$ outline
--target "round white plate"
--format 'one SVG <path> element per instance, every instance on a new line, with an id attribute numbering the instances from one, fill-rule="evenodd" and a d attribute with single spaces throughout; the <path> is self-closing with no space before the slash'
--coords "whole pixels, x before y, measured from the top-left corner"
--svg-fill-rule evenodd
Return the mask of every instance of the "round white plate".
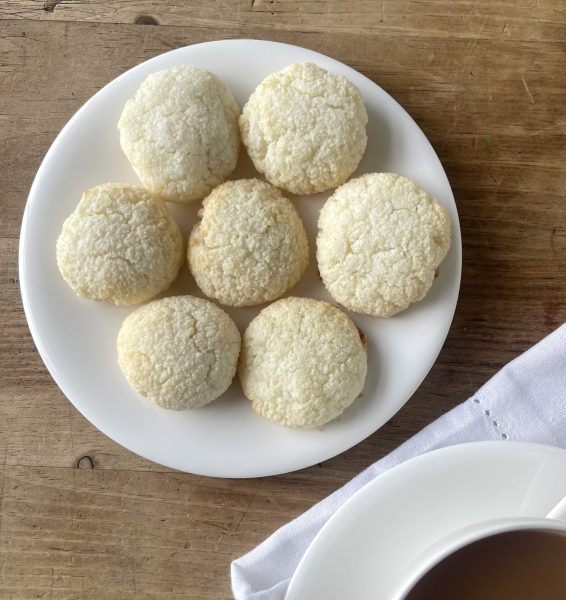
<path id="1" fill-rule="evenodd" d="M 433 451 L 406 462 L 380 476 L 360 490 L 333 515 L 312 542 L 295 572 L 285 600 L 302 600 L 306 598 L 322 598 L 332 600 L 377 598 L 385 600 L 395 597 L 411 573 L 418 567 L 424 552 L 434 542 L 458 529 L 483 521 L 508 517 L 544 517 L 566 493 L 566 450 L 535 444 L 502 441 L 468 443 Z"/>
<path id="2" fill-rule="evenodd" d="M 387 93 L 358 72 L 330 58 L 302 48 L 272 42 L 249 40 L 229 40 L 194 45 L 166 53 L 135 67 L 104 87 L 75 114 L 51 146 L 33 182 L 23 220 L 20 247 L 20 276 L 24 306 L 31 332 L 42 358 L 59 387 L 80 412 L 105 434 L 142 457 L 184 471 L 220 477 L 245 477 L 271 475 L 307 467 L 346 450 L 374 432 L 403 406 L 433 365 L 447 334 L 457 301 L 461 267 L 461 246 L 458 216 L 450 186 L 436 154 L 414 121 Z M 390 320 L 352 315 L 369 339 L 369 370 L 364 395 L 337 421 L 318 431 L 295 431 L 281 427 L 253 413 L 237 382 L 218 400 L 201 409 L 182 413 L 169 412 L 155 407 L 132 391 L 119 371 L 116 361 L 115 339 L 123 318 L 133 310 L 76 298 L 57 272 L 54 246 L 65 218 L 72 212 L 85 189 L 106 182 L 138 182 L 120 147 L 116 124 L 124 104 L 150 72 L 188 62 L 215 72 L 232 90 L 241 106 L 263 77 L 291 63 L 312 61 L 349 79 L 362 90 L 369 116 L 367 150 L 356 175 L 372 171 L 392 171 L 411 177 L 447 207 L 452 221 L 452 247 L 426 300 Z M 317 275 L 314 247 L 318 211 L 328 194 L 295 200 L 310 236 L 311 264 L 308 271 L 291 293 L 330 300 Z M 186 268 L 167 294 L 188 293 L 202 296 Z M 195 222 L 199 205 L 171 208 L 186 233 Z M 228 310 L 242 331 L 258 309 Z M 244 153 L 233 179 L 253 175 L 254 169 Z"/>

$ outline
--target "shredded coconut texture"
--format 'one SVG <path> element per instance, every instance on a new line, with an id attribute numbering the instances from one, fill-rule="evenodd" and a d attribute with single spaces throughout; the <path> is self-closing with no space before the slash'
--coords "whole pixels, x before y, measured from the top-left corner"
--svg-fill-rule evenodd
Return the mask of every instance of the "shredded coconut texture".
<path id="1" fill-rule="evenodd" d="M 357 326 L 343 312 L 327 303 L 307 298 L 288 297 L 269 305 L 250 323 L 244 334 L 239 369 L 239 376 L 245 395 L 252 401 L 254 410 L 265 417 L 288 427 L 308 429 L 321 426 L 340 415 L 362 392 L 367 371 L 367 354 Z"/>
<path id="2" fill-rule="evenodd" d="M 232 306 L 246 306 L 258 304 L 276 299 L 298 282 L 309 262 L 309 251 L 307 237 L 302 221 L 292 203 L 270 184 L 254 179 L 227 182 L 216 188 L 204 201 L 201 213 L 202 221 L 194 227 L 189 240 L 188 255 L 190 269 L 198 285 L 204 293 L 224 304 Z"/>
<path id="3" fill-rule="evenodd" d="M 240 347 L 240 334 L 235 324 L 227 314 L 211 302 L 190 296 L 175 296 L 152 302 L 136 310 L 124 320 L 117 339 L 118 363 L 127 380 L 136 391 L 161 407 L 172 410 L 183 410 L 204 406 L 220 396 L 230 385 L 235 374 Z"/>
<path id="4" fill-rule="evenodd" d="M 295 194 L 310 194 L 323 191 L 344 183 L 357 167 L 365 151 L 367 140 L 366 130 L 367 114 L 360 91 L 343 76 L 332 74 L 312 63 L 291 65 L 267 77 L 253 92 L 244 108 L 239 122 L 242 139 L 255 166 L 274 185 Z"/>
<path id="5" fill-rule="evenodd" d="M 238 118 L 239 108 L 231 92 L 214 74 L 196 67 L 187 65 L 159 71 L 149 75 L 141 85 L 133 99 L 128 100 L 118 123 L 121 147 L 144 186 L 168 202 L 187 202 L 201 199 L 209 193 L 213 187 L 224 181 L 234 169 L 238 160 L 239 146 Z"/>
<path id="6" fill-rule="evenodd" d="M 336 190 L 321 209 L 318 223 L 317 258 L 320 274 L 327 289 L 336 301 L 355 312 L 385 317 L 393 315 L 405 309 L 411 304 L 424 298 L 432 285 L 437 269 L 446 255 L 450 246 L 450 221 L 446 210 L 433 198 L 409 179 L 395 174 L 380 173 L 366 175 L 350 181 Z"/>
<path id="7" fill-rule="evenodd" d="M 164 204 L 143 188 L 122 184 L 103 184 L 86 191 L 77 207 L 65 221 L 56 246 L 57 263 L 61 274 L 77 295 L 95 300 L 105 300 L 120 305 L 136 304 L 148 300 L 168 288 L 176 277 L 184 259 L 184 244 L 180 230 Z"/>

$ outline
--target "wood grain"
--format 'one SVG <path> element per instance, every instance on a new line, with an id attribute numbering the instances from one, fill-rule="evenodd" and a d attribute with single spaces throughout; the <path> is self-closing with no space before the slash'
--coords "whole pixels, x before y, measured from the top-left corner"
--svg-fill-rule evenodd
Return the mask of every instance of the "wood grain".
<path id="1" fill-rule="evenodd" d="M 507 39 L 562 40 L 562 27 L 566 13 L 566 6 L 555 0 L 510 0 L 493 2 L 489 0 L 424 0 L 420 1 L 408 0 L 213 0 L 206 3 L 140 0 L 89 1 L 83 0 L 0 0 L 0 14 L 5 18 L 30 19 L 52 21 L 82 21 L 115 24 L 151 24 L 165 26 L 211 27 L 218 31 L 240 27 L 245 31 L 260 28 L 305 32 L 370 34 L 376 32 L 382 35 L 425 37 L 488 39 L 501 36 Z"/>
<path id="2" fill-rule="evenodd" d="M 228 564 L 278 527 L 315 503 L 474 391 L 500 367 L 563 322 L 566 316 L 566 112 L 561 75 L 566 56 L 566 6 L 559 0 L 481 0 L 477 2 L 341 1 L 156 2 L 119 0 L 112 2 L 0 0 L 0 598 L 45 600 L 230 598 Z M 28 190 L 42 158 L 61 127 L 85 100 L 122 71 L 162 52 L 188 44 L 234 36 L 272 39 L 316 49 L 355 67 L 382 86 L 410 112 L 435 146 L 452 184 L 460 213 L 464 251 L 461 295 L 451 332 L 434 368 L 406 407 L 380 431 L 341 456 L 294 474 L 258 480 L 217 480 L 173 472 L 129 453 L 95 430 L 70 404 L 52 382 L 30 339 L 20 300 L 17 264 L 19 228 Z"/>

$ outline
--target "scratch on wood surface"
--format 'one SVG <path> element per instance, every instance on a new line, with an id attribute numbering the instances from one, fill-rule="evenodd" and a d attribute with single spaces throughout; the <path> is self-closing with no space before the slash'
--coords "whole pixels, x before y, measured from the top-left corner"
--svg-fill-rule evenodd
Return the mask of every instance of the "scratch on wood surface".
<path id="1" fill-rule="evenodd" d="M 0 584 L 3 582 L 4 578 L 4 574 L 5 568 L 8 562 L 9 558 L 9 557 L 8 553 L 5 553 L 4 558 L 1 569 L 0 570 Z"/>
<path id="2" fill-rule="evenodd" d="M 440 149 L 444 150 L 447 145 L 448 145 L 450 136 L 455 130 L 458 124 L 459 120 L 460 111 L 461 103 L 461 97 L 459 96 L 454 99 L 453 108 L 453 115 L 452 122 L 446 131 L 443 137 L 443 143 Z"/>
<path id="3" fill-rule="evenodd" d="M 551 231 L 550 241 L 550 245 L 553 256 L 556 257 L 557 253 L 557 251 L 555 241 L 555 237 L 558 230 L 558 226 L 554 226 Z"/>
<path id="4" fill-rule="evenodd" d="M 234 532 L 238 531 L 239 528 L 244 518 L 248 512 L 252 504 L 257 496 L 260 490 L 256 490 L 248 504 L 245 509 L 241 517 L 237 523 L 234 529 Z"/>
<path id="5" fill-rule="evenodd" d="M 135 595 L 137 593 L 136 572 L 136 558 L 134 554 L 132 564 L 132 575 L 133 591 Z"/>
<path id="6" fill-rule="evenodd" d="M 6 475 L 2 472 L 0 476 L 1 481 L 0 482 L 0 534 L 3 538 L 2 518 L 3 512 L 4 494 Z M 6 565 L 9 559 L 9 553 L 5 551 L 3 558 L 2 566 L 0 570 L 0 583 L 2 583 L 4 579 L 4 573 Z M 6 462 L 6 458 L 4 464 L 4 466 Z"/>
<path id="7" fill-rule="evenodd" d="M 531 92 L 530 91 L 524 75 L 523 75 L 521 79 L 526 92 L 530 100 L 531 104 L 534 104 L 535 102 Z"/>
<path id="8" fill-rule="evenodd" d="M 475 36 L 470 42 L 468 46 L 465 54 L 465 58 L 468 59 L 472 57 L 476 48 L 478 41 L 482 36 L 484 30 L 489 19 L 489 15 L 486 15 L 480 27 L 478 32 L 474 34 Z"/>
<path id="9" fill-rule="evenodd" d="M 51 568 L 51 576 L 49 590 L 49 600 L 52 600 L 53 596 L 54 576 L 54 568 Z"/>
<path id="10" fill-rule="evenodd" d="M 71 446 L 72 455 L 74 458 L 75 454 L 73 435 L 73 420 L 71 404 L 69 401 L 68 406 L 69 427 Z M 76 469 L 73 469 L 73 473 L 74 489 L 77 490 Z"/>
<path id="11" fill-rule="evenodd" d="M 449 129 L 446 134 L 446 138 L 447 137 L 454 132 L 458 124 L 459 120 L 461 102 L 461 98 L 457 98 L 454 102 L 453 116 L 453 120 L 451 125 Z"/>

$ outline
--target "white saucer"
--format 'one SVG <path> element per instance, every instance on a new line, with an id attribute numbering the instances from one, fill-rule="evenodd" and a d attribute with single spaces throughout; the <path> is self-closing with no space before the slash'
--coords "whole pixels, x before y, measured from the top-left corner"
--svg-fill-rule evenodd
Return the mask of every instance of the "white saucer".
<path id="1" fill-rule="evenodd" d="M 411 460 L 385 473 L 364 487 L 342 506 L 320 531 L 301 560 L 288 589 L 286 600 L 303 600 L 307 598 L 322 598 L 332 600 L 388 599 L 394 597 L 419 560 L 421 553 L 435 541 L 457 529 L 482 521 L 506 517 L 543 517 L 566 493 L 566 450 L 535 444 L 502 441 L 464 444 L 433 451 Z"/>

